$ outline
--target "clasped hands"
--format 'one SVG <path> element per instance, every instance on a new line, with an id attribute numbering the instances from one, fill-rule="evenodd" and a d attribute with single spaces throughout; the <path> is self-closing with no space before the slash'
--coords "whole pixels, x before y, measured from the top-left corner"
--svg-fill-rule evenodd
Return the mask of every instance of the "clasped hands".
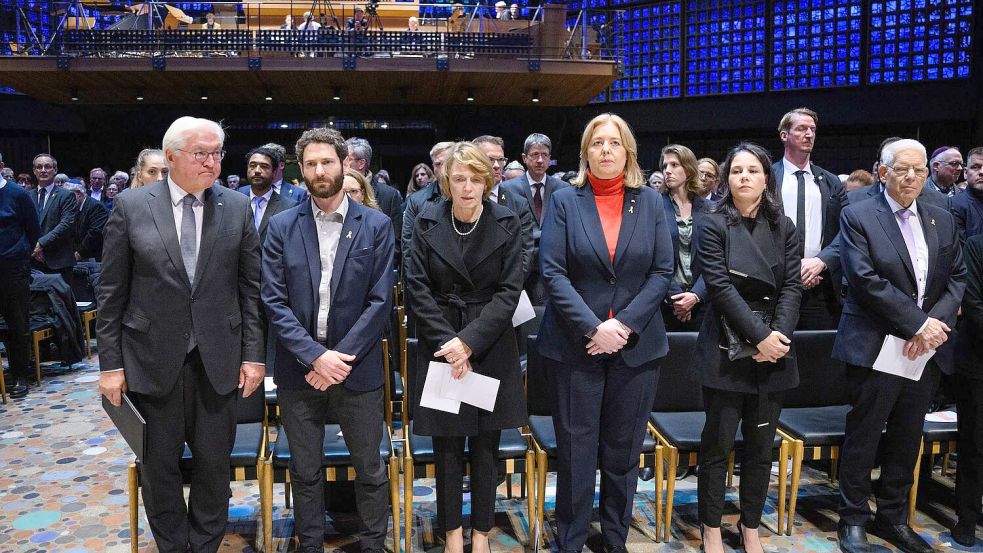
<path id="1" fill-rule="evenodd" d="M 941 321 L 935 318 L 929 317 L 924 329 L 906 342 L 903 348 L 902 352 L 905 357 L 912 361 L 945 343 L 948 338 L 947 332 L 951 331 L 950 327 Z"/>
<path id="2" fill-rule="evenodd" d="M 587 352 L 591 355 L 610 354 L 618 352 L 626 345 L 631 332 L 629 328 L 616 319 L 612 318 L 605 321 L 596 327 L 595 332 L 586 345 Z"/>
<path id="3" fill-rule="evenodd" d="M 751 357 L 758 362 L 769 362 L 774 363 L 786 355 L 790 350 L 791 340 L 782 333 L 774 329 L 768 336 L 756 345 L 759 352 Z"/>
<path id="4" fill-rule="evenodd" d="M 349 363 L 355 360 L 355 356 L 332 350 L 326 350 L 323 354 L 314 360 L 311 366 L 311 370 L 305 375 L 305 379 L 311 386 L 320 391 L 324 391 L 332 385 L 342 383 L 347 377 L 352 369 Z"/>
<path id="5" fill-rule="evenodd" d="M 451 365 L 453 370 L 452 375 L 454 379 L 458 380 L 464 377 L 466 373 L 472 370 L 469 358 L 472 354 L 472 350 L 460 338 L 456 337 L 441 346 L 441 349 L 434 353 L 434 357 L 443 357 L 447 363 Z"/>
<path id="6" fill-rule="evenodd" d="M 673 311 L 673 315 L 681 322 L 688 322 L 692 317 L 692 310 L 700 300 L 698 295 L 692 292 L 683 292 L 671 296 Z"/>
<path id="7" fill-rule="evenodd" d="M 818 285 L 823 279 L 821 274 L 826 268 L 826 264 L 820 259 L 816 257 L 802 259 L 800 267 L 800 274 L 804 289 L 808 290 Z"/>

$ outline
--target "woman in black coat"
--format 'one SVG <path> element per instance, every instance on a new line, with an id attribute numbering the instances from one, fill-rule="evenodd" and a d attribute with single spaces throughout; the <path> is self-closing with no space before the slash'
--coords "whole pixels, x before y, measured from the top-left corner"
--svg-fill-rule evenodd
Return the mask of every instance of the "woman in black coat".
<path id="1" fill-rule="evenodd" d="M 417 334 L 421 342 L 413 388 L 414 434 L 433 436 L 436 471 L 438 524 L 446 535 L 446 552 L 463 553 L 462 494 L 465 442 L 467 438 L 471 471 L 472 552 L 487 553 L 489 549 L 487 534 L 492 529 L 497 478 L 496 458 L 501 430 L 526 425 L 527 415 L 518 351 L 511 321 L 523 284 L 519 219 L 510 209 L 488 200 L 494 181 L 490 159 L 473 144 L 461 142 L 451 147 L 439 175 L 439 185 L 445 198 L 423 211 L 417 218 L 406 277 L 408 303 L 417 320 Z M 452 365 L 454 378 L 460 379 L 469 371 L 501 380 L 492 413 L 462 402 L 458 415 L 421 406 L 420 398 L 431 361 L 445 362 Z"/>
<path id="2" fill-rule="evenodd" d="M 709 553 L 723 552 L 720 528 L 724 499 L 727 461 L 740 423 L 745 442 L 740 485 L 740 537 L 748 553 L 759 553 L 763 550 L 757 533 L 769 483 L 774 436 L 781 407 L 781 391 L 798 386 L 798 374 L 790 339 L 796 325 L 802 290 L 797 237 L 793 223 L 783 214 L 775 195 L 775 185 L 767 152 L 756 144 L 742 143 L 732 150 L 721 168 L 730 185 L 713 211 L 701 220 L 700 240 L 696 257 L 697 271 L 705 281 L 709 300 L 692 365 L 703 387 L 706 421 L 702 434 L 698 483 L 698 504 L 705 550 Z M 724 323 L 732 330 L 736 340 L 729 340 Z"/>

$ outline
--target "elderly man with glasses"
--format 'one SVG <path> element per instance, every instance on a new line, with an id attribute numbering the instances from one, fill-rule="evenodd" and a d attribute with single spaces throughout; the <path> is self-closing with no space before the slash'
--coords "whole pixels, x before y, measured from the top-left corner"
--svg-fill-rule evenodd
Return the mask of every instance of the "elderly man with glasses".
<path id="1" fill-rule="evenodd" d="M 962 154 L 956 147 L 944 146 L 935 150 L 931 157 L 929 166 L 931 170 L 931 175 L 924 185 L 949 197 L 953 197 L 962 190 L 956 185 L 961 179 L 964 167 Z"/>

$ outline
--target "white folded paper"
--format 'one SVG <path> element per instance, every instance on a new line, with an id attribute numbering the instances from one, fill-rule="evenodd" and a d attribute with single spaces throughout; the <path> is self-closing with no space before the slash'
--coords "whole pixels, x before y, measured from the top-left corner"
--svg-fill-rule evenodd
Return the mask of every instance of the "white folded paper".
<path id="1" fill-rule="evenodd" d="M 264 383 L 265 391 L 273 391 L 277 389 L 277 387 L 274 381 L 274 377 L 264 377 Z"/>
<path id="2" fill-rule="evenodd" d="M 512 317 L 512 321 L 513 327 L 517 327 L 526 322 L 535 318 L 535 312 L 530 299 L 526 291 L 524 289 L 520 295 L 515 312 Z"/>
<path id="3" fill-rule="evenodd" d="M 926 363 L 933 357 L 936 351 L 932 350 L 912 361 L 902 354 L 906 341 L 893 335 L 886 335 L 880 351 L 873 365 L 873 369 L 881 372 L 898 376 L 916 381 L 920 379 Z"/>
<path id="4" fill-rule="evenodd" d="M 429 365 L 426 378 L 421 396 L 421 406 L 455 414 L 459 413 L 461 401 L 454 399 L 447 399 L 441 396 L 441 384 L 445 377 L 449 378 L 453 369 L 450 364 L 435 362 L 431 362 Z"/>
<path id="5" fill-rule="evenodd" d="M 460 379 L 454 380 L 449 372 L 445 373 L 441 385 L 441 398 L 454 400 L 472 405 L 479 408 L 490 412 L 494 411 L 500 380 L 470 371 Z"/>

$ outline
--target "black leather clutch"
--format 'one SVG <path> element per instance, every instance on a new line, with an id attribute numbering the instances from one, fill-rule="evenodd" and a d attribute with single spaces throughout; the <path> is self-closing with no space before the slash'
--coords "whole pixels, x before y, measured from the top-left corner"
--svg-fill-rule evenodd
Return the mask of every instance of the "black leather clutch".
<path id="1" fill-rule="evenodd" d="M 742 336 L 730 325 L 725 317 L 721 316 L 722 335 L 721 338 L 720 348 L 727 350 L 728 358 L 730 361 L 734 361 L 752 356 L 758 353 L 756 344 L 751 344 L 747 339 Z M 751 311 L 764 322 L 766 326 L 771 326 L 773 316 L 770 312 L 762 311 Z"/>

